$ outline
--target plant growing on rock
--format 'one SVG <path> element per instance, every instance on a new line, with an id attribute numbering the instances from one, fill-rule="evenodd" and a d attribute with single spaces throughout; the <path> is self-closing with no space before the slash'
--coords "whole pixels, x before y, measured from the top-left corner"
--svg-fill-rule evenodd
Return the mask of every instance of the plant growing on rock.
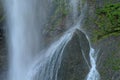
<path id="1" fill-rule="evenodd" d="M 99 39 L 113 35 L 118 36 L 120 35 L 120 3 L 115 3 L 117 4 L 110 4 L 105 6 L 101 9 L 98 9 L 97 11 L 97 15 L 98 17 L 96 21 L 95 22 L 98 27 L 98 29 L 95 33 L 97 34 L 96 38 Z"/>

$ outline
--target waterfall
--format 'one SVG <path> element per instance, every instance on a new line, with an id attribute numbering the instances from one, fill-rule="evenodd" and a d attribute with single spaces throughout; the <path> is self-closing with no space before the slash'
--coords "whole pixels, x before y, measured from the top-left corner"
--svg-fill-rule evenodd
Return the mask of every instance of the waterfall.
<path id="1" fill-rule="evenodd" d="M 96 51 L 91 47 L 90 52 L 89 56 L 90 55 L 91 68 L 89 73 L 87 77 L 87 80 L 100 80 L 100 76 L 96 68 L 96 64 L 97 56 L 96 54 L 98 54 L 94 52 Z"/>
<path id="2" fill-rule="evenodd" d="M 41 37 L 42 39 L 41 33 L 41 29 L 42 27 L 45 23 L 47 19 L 47 15 L 48 11 L 47 10 L 48 6 L 46 6 L 49 1 L 45 0 L 5 0 L 5 5 L 7 12 L 7 17 L 8 31 L 8 39 L 9 52 L 10 60 L 9 58 L 10 63 L 9 72 L 9 79 L 12 80 L 26 80 L 26 76 L 28 72 L 29 68 L 34 60 L 36 55 L 40 52 L 40 48 L 42 44 Z"/>
<path id="3" fill-rule="evenodd" d="M 28 80 L 40 80 L 38 79 L 45 80 L 57 80 L 57 76 L 59 68 L 60 68 L 62 56 L 63 51 L 65 47 L 68 42 L 72 37 L 73 32 L 67 32 L 66 34 L 61 37 L 58 41 L 54 42 L 46 52 L 45 54 L 47 54 L 42 56 L 41 55 L 42 59 L 40 57 L 40 61 L 39 59 L 35 62 L 35 66 L 34 64 L 31 70 L 33 71 L 30 71 L 28 77 L 29 75 Z"/>
<path id="4" fill-rule="evenodd" d="M 90 44 L 90 50 L 89 54 L 91 66 L 90 70 L 86 78 L 88 78 L 85 80 L 100 80 L 100 75 L 97 69 L 96 68 L 96 64 L 99 51 L 95 51 L 94 47 L 93 49 L 92 47 L 89 39 L 87 35 L 88 40 Z"/>
<path id="5" fill-rule="evenodd" d="M 92 48 L 90 41 L 87 35 L 86 36 L 89 42 L 90 46 L 90 50 L 89 54 L 91 66 L 90 68 L 90 72 L 88 74 L 86 78 L 86 80 L 100 80 L 100 75 L 96 68 L 97 54 L 99 54 L 95 52 L 94 48 Z M 83 25 L 81 23 L 84 18 L 86 9 L 82 9 L 84 10 L 81 10 L 81 14 L 79 18 L 78 16 L 79 19 L 77 19 L 77 22 L 75 26 L 74 27 L 79 29 L 80 30 L 81 30 L 80 26 Z M 78 12 L 77 14 L 77 10 L 76 7 L 78 6 L 78 2 L 77 4 L 78 0 L 73 1 L 73 0 L 71 2 L 73 7 L 73 11 L 74 21 L 74 23 L 77 16 Z M 88 64 L 88 62 L 86 59 L 84 55 L 83 55 L 84 58 L 87 64 Z M 82 6 L 82 0 L 80 1 L 81 3 Z M 81 6 L 80 6 L 81 8 L 83 7 Z M 84 6 L 83 8 L 85 8 Z M 84 54 L 84 52 L 82 53 Z M 90 65 L 88 65 L 88 66 L 89 66 Z"/>
<path id="6" fill-rule="evenodd" d="M 8 37 L 9 45 L 8 43 L 9 49 L 10 64 L 9 71 L 9 80 L 58 80 L 58 74 L 57 76 L 60 67 L 63 53 L 64 49 L 67 44 L 71 39 L 73 35 L 76 30 L 77 29 L 81 30 L 82 22 L 85 16 L 85 13 L 87 9 L 87 4 L 85 3 L 81 8 L 80 16 L 78 18 L 78 11 L 77 9 L 79 0 L 70 0 L 70 4 L 72 8 L 72 13 L 74 22 L 73 27 L 72 27 L 63 34 L 60 39 L 52 43 L 50 47 L 42 50 L 41 51 L 42 41 L 41 37 L 42 39 L 41 31 L 43 27 L 47 20 L 48 15 L 47 13 L 49 12 L 48 5 L 51 0 L 5 0 L 5 4 L 7 12 L 7 17 L 9 33 Z M 90 61 L 91 63 L 90 72 L 88 73 L 87 80 L 99 80 L 99 74 L 96 68 L 96 61 L 97 55 L 95 55 L 95 53 L 94 49 L 90 46 Z M 85 59 L 87 63 L 88 65 L 88 61 Z M 82 2 L 82 0 L 79 1 Z M 85 55 L 84 58 L 86 58 Z"/>

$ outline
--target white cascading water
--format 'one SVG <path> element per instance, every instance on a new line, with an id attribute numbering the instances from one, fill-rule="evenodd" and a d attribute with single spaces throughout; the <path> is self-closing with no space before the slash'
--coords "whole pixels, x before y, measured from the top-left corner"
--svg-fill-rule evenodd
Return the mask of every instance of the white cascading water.
<path id="1" fill-rule="evenodd" d="M 29 70 L 29 68 L 34 60 L 36 55 L 40 52 L 41 38 L 42 38 L 40 34 L 41 26 L 43 26 L 46 20 L 46 15 L 47 17 L 45 10 L 46 4 L 47 6 L 47 1 L 45 0 L 5 0 L 5 5 L 7 12 L 8 27 L 9 31 L 9 38 L 8 38 L 10 58 L 9 76 L 9 80 L 25 80 L 27 79 L 26 76 Z"/>
<path id="2" fill-rule="evenodd" d="M 71 1 L 70 4 L 72 8 L 72 13 L 74 22 L 76 22 L 76 18 L 78 14 L 78 8 L 77 10 L 78 4 L 77 5 L 78 1 L 79 0 L 69 0 Z"/>
<path id="3" fill-rule="evenodd" d="M 63 35 L 59 40 L 55 42 L 47 49 L 40 51 L 41 44 L 39 43 L 42 41 L 40 41 L 42 37 L 40 35 L 41 26 L 43 26 L 45 20 L 47 19 L 45 18 L 47 15 L 45 11 L 44 13 L 44 6 L 43 1 L 48 1 L 46 0 L 6 0 L 5 5 L 7 9 L 7 13 L 9 28 L 9 49 L 10 61 L 9 80 L 57 80 L 57 75 L 61 64 L 62 54 L 65 47 L 72 37 L 77 28 L 78 29 L 80 30 L 79 26 L 80 28 L 82 21 L 84 18 L 87 7 L 86 3 L 85 5 L 81 7 L 81 14 L 78 18 L 77 3 L 78 0 L 71 0 L 70 3 L 70 4 L 73 8 L 73 12 L 74 26 L 63 34 Z M 95 53 L 93 48 L 91 46 L 90 53 L 90 58 L 91 66 L 89 74 L 88 72 L 87 80 L 99 80 L 99 74 L 96 68 L 96 62 L 97 54 L 95 57 Z M 50 0 L 48 0 L 49 3 Z M 37 9 L 40 8 L 39 10 Z M 81 1 L 83 0 L 79 0 Z M 39 53 L 39 57 L 38 55 Z"/>
<path id="4" fill-rule="evenodd" d="M 86 36 L 87 37 L 90 45 L 90 52 L 89 52 L 89 56 L 90 56 L 90 63 L 91 63 L 91 68 L 90 68 L 90 72 L 88 74 L 86 78 L 86 80 L 100 80 L 100 74 L 98 72 L 96 68 L 97 55 L 98 53 L 95 52 L 95 50 L 91 47 L 91 44 L 90 41 L 87 35 Z M 82 20 L 83 20 L 85 15 L 84 14 L 86 13 L 83 11 L 81 12 L 81 15 L 78 20 L 76 19 L 77 15 L 78 15 L 77 6 L 78 6 L 78 0 L 75 0 L 73 1 L 73 0 L 71 0 L 71 3 L 73 8 L 73 18 L 75 23 L 76 21 L 77 20 L 77 24 L 74 27 L 79 29 L 79 30 L 82 30 L 80 28 Z M 81 2 L 81 8 L 82 8 L 82 0 L 79 1 Z M 84 58 L 87 64 L 88 64 L 88 61 L 85 59 L 85 57 Z M 84 53 L 83 54 L 84 54 Z M 84 56 L 84 55 L 83 55 Z M 89 65 L 88 66 L 89 66 Z"/>
<path id="5" fill-rule="evenodd" d="M 96 56 L 97 52 L 96 54 L 95 51 L 91 46 L 90 51 L 89 57 L 90 55 L 91 68 L 89 73 L 87 77 L 87 80 L 100 80 L 100 76 L 96 68 L 97 54 Z"/>

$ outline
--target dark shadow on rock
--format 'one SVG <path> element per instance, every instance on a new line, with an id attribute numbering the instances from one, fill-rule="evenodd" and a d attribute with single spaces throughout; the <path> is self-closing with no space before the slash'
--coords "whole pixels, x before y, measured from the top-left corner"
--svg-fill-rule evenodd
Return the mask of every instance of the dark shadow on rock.
<path id="1" fill-rule="evenodd" d="M 120 71 L 118 71 L 113 75 L 112 80 L 120 80 Z"/>
<path id="2" fill-rule="evenodd" d="M 61 66 L 59 70 L 58 76 L 58 80 L 84 80 L 87 75 L 89 71 L 89 67 L 85 60 L 83 56 L 83 53 L 81 52 L 84 52 L 84 54 L 89 64 L 89 49 L 90 51 L 89 43 L 84 33 L 78 30 L 77 29 L 73 36 L 71 40 L 69 41 L 64 50 L 62 59 Z"/>

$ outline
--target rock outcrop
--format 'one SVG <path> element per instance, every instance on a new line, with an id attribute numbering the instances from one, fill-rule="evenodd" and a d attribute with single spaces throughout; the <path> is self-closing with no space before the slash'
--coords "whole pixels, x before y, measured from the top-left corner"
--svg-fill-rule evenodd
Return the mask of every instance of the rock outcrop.
<path id="1" fill-rule="evenodd" d="M 96 26 L 96 21 L 98 17 L 96 14 L 98 9 L 102 9 L 105 6 L 112 4 L 119 3 L 120 1 L 120 0 L 88 0 L 88 13 L 87 15 L 85 24 L 83 28 L 86 30 L 87 34 L 91 37 L 91 41 L 93 42 L 93 46 L 97 49 L 101 49 L 100 50 L 97 63 L 97 67 L 101 76 L 101 80 L 120 80 L 119 75 L 120 75 L 119 70 L 120 72 L 120 36 L 108 36 L 104 38 L 99 40 L 95 39 L 94 40 L 94 36 L 98 35 L 94 33 L 99 29 L 98 26 L 97 24 Z M 106 24 L 107 26 L 107 23 Z"/>
<path id="2" fill-rule="evenodd" d="M 74 35 L 70 41 L 69 41 L 64 50 L 63 53 L 62 61 L 60 69 L 59 68 L 58 80 L 81 80 L 79 79 L 83 80 L 85 79 L 87 74 L 88 74 L 89 70 L 89 67 L 85 59 L 86 58 L 89 64 L 89 51 L 90 49 L 88 41 L 84 33 L 78 30 L 76 30 L 76 33 L 75 31 Z"/>

